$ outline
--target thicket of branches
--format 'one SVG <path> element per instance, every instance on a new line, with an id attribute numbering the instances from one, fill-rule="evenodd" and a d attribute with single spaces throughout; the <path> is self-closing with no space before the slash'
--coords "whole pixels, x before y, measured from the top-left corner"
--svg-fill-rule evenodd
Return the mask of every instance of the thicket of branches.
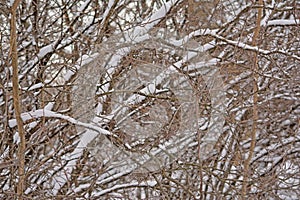
<path id="1" fill-rule="evenodd" d="M 300 133 L 299 129 L 300 97 L 300 37 L 300 4 L 295 0 L 279 1 L 275 0 L 261 1 L 213 0 L 202 1 L 186 0 L 123 0 L 75 1 L 15 0 L 12 5 L 4 1 L 0 2 L 0 172 L 0 199 L 63 199 L 67 198 L 90 199 L 281 199 L 299 199 L 300 175 Z"/>

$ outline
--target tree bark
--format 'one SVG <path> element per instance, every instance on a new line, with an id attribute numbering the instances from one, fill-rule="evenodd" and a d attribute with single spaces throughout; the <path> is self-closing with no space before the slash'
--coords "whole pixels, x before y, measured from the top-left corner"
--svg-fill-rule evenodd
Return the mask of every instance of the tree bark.
<path id="1" fill-rule="evenodd" d="M 25 133 L 21 116 L 21 110 L 20 101 L 18 77 L 18 58 L 17 41 L 16 18 L 16 12 L 17 8 L 21 1 L 22 0 L 15 0 L 11 8 L 11 17 L 10 24 L 11 28 L 10 37 L 11 59 L 11 63 L 13 70 L 13 75 L 12 79 L 13 85 L 13 94 L 14 110 L 17 123 L 19 138 L 20 138 L 20 142 L 18 150 L 18 160 L 19 158 L 18 167 L 18 176 L 17 191 L 18 199 L 23 199 L 24 186 L 25 180 L 25 152 L 26 146 Z"/>
<path id="2" fill-rule="evenodd" d="M 258 118 L 258 106 L 257 108 L 258 100 L 258 86 L 257 82 L 258 78 L 258 51 L 253 52 L 253 59 L 254 61 L 252 69 L 253 87 L 253 105 L 252 109 L 253 113 L 253 121 L 251 133 L 251 140 L 249 152 L 248 156 L 244 163 L 244 175 L 242 187 L 242 198 L 243 200 L 247 199 L 247 191 L 252 189 L 248 187 L 249 171 L 250 164 L 253 156 L 256 143 L 257 122 Z M 257 46 L 260 30 L 260 26 L 262 16 L 263 8 L 263 1 L 259 0 L 258 4 L 259 4 L 255 30 L 252 39 L 252 44 L 253 46 Z"/>

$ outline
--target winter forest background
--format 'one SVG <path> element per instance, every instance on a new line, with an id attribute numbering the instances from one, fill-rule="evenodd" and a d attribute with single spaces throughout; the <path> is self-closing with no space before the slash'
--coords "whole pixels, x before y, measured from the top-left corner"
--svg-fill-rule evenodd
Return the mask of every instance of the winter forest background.
<path id="1" fill-rule="evenodd" d="M 300 2 L 296 0 L 156 0 L 24 0 L 6 1 L 0 0 L 0 199 L 212 199 L 300 199 L 300 194 L 300 86 Z"/>

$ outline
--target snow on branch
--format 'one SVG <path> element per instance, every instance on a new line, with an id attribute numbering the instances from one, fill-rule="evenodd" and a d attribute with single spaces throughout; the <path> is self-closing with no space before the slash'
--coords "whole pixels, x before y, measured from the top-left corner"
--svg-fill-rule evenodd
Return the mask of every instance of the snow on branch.
<path id="1" fill-rule="evenodd" d="M 141 37 L 144 35 L 148 35 L 148 31 L 161 21 L 167 14 L 170 10 L 176 3 L 180 2 L 180 0 L 172 0 L 163 5 L 153 14 L 147 19 L 142 22 L 141 25 L 140 25 L 136 27 L 131 31 L 127 32 L 125 35 L 126 40 L 130 39 L 131 40 L 135 40 L 132 42 L 136 42 L 141 41 Z"/>
<path id="2" fill-rule="evenodd" d="M 45 109 L 39 109 L 39 110 L 23 113 L 22 112 L 21 117 L 24 123 L 27 123 L 33 120 L 35 120 L 43 117 L 50 118 L 62 119 L 67 121 L 75 125 L 77 125 L 94 131 L 100 134 L 109 135 L 111 135 L 112 134 L 108 131 L 97 126 L 87 123 L 81 122 L 71 117 Z M 16 119 L 13 119 L 9 120 L 9 125 L 12 129 L 13 128 L 17 125 L 16 123 Z"/>
<path id="3" fill-rule="evenodd" d="M 162 18 L 164 18 L 169 11 L 176 3 L 181 2 L 178 0 L 172 0 L 168 2 L 164 5 L 148 19 L 147 24 L 145 26 L 145 30 L 148 30 L 158 23 Z"/>
<path id="4" fill-rule="evenodd" d="M 76 160 L 76 158 L 73 159 L 72 155 L 77 155 L 77 156 L 82 154 L 82 150 L 89 142 L 93 140 L 96 136 L 93 132 L 94 131 L 101 134 L 107 135 L 111 135 L 110 132 L 97 126 L 95 126 L 89 123 L 84 123 L 67 116 L 47 110 L 40 110 L 24 114 L 24 120 L 32 118 L 36 118 L 44 116 L 49 117 L 57 118 L 66 120 L 74 124 L 88 129 L 82 136 L 78 145 L 73 153 L 68 159 L 72 158 L 72 162 L 69 163 L 65 168 L 71 173 L 73 169 L 73 166 Z M 144 41 L 149 38 L 147 32 L 159 22 L 159 19 L 162 19 L 170 9 L 177 1 L 170 1 L 164 6 L 163 6 L 147 20 L 142 24 L 148 23 L 145 27 L 139 26 L 130 31 L 126 32 L 125 35 L 126 42 L 134 43 L 138 43 Z M 124 47 L 117 50 L 113 55 L 108 64 L 109 67 L 112 67 L 110 74 L 113 72 L 114 68 L 119 62 L 122 58 L 130 52 L 131 48 L 129 47 Z M 54 191 L 55 195 L 59 189 L 61 184 L 64 184 L 69 177 L 70 176 L 62 173 L 57 173 L 54 179 L 58 181 L 53 181 L 54 187 Z M 92 56 L 84 59 L 80 65 L 76 66 L 76 70 L 80 70 L 80 67 L 93 61 L 93 58 L 99 56 L 96 54 Z M 73 73 L 72 71 L 69 71 L 64 78 L 65 80 L 69 80 Z M 15 123 L 15 121 L 11 121 L 10 124 L 12 127 Z M 106 77 L 109 81 L 110 76 Z M 102 190 L 103 194 L 106 192 Z M 95 118 L 93 121 L 97 120 Z"/>
<path id="5" fill-rule="evenodd" d="M 114 191 L 121 189 L 123 189 L 131 187 L 153 187 L 158 183 L 155 181 L 148 181 L 140 183 L 136 182 L 138 181 L 133 181 L 133 182 L 125 184 L 122 184 L 116 185 L 107 189 L 105 189 L 96 194 L 98 197 L 98 195 L 101 196 L 111 192 Z"/>
<path id="6" fill-rule="evenodd" d="M 289 56 L 295 59 L 300 60 L 300 57 L 294 54 L 290 55 L 289 52 L 288 52 L 281 50 L 272 50 L 274 51 L 261 49 L 257 46 L 254 46 L 250 45 L 237 41 L 231 40 L 219 35 L 210 33 L 211 34 L 207 34 L 226 43 L 243 49 L 253 51 L 261 53 L 259 54 L 269 55 L 274 53 L 278 53 Z"/>
<path id="7" fill-rule="evenodd" d="M 123 33 L 124 39 L 119 41 L 122 43 L 123 48 L 120 48 L 114 52 L 110 60 L 107 65 L 107 75 L 105 78 L 107 83 L 103 85 L 101 87 L 104 92 L 108 92 L 109 84 L 111 77 L 110 75 L 114 73 L 115 68 L 122 58 L 128 54 L 132 49 L 132 45 L 140 43 L 144 41 L 145 41 L 151 37 L 148 34 L 149 30 L 155 26 L 169 11 L 176 3 L 180 2 L 180 0 L 171 0 L 164 5 L 157 11 L 147 19 L 142 22 L 141 25 L 137 26 L 130 30 Z M 130 45 L 124 47 L 124 43 L 126 43 L 126 42 L 130 43 Z M 114 40 L 115 38 L 111 39 Z"/>
<path id="8" fill-rule="evenodd" d="M 298 19 L 281 19 L 279 20 L 271 20 L 267 22 L 267 25 L 270 26 L 279 26 L 294 25 L 298 25 L 300 24 L 300 20 Z"/>
<path id="9" fill-rule="evenodd" d="M 87 8 L 91 1 L 92 0 L 88 0 L 85 2 L 84 3 L 79 9 L 80 14 L 82 12 Z"/>

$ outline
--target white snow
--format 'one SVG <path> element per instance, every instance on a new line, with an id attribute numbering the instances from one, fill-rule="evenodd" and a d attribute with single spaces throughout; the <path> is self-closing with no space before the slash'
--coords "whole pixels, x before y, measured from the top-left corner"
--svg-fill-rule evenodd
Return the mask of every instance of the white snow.
<path id="1" fill-rule="evenodd" d="M 91 1 L 92 0 L 88 0 L 84 2 L 79 9 L 79 13 L 80 11 L 79 15 L 83 10 L 85 10 L 88 5 Z"/>
<path id="2" fill-rule="evenodd" d="M 268 50 L 266 50 L 262 49 L 257 46 L 254 46 L 250 45 L 237 41 L 231 40 L 219 35 L 215 34 L 208 34 L 228 44 L 230 44 L 241 48 L 247 50 L 249 50 L 261 53 L 262 54 L 267 55 L 272 53 L 272 51 Z M 276 50 L 276 53 L 286 54 L 290 54 L 289 53 L 283 50 Z M 294 54 L 290 55 L 290 56 L 298 60 L 300 60 L 300 57 Z"/>
<path id="3" fill-rule="evenodd" d="M 151 28 L 161 20 L 159 19 L 162 19 L 167 13 L 174 4 L 178 2 L 178 0 L 172 0 L 168 2 L 164 5 L 148 19 L 146 22 L 145 22 L 141 24 L 146 24 L 145 26 L 145 30 L 149 30 Z"/>
<path id="4" fill-rule="evenodd" d="M 103 19 L 100 27 L 102 27 L 102 26 L 104 22 L 112 7 L 115 0 L 109 0 L 107 9 L 105 11 L 102 18 Z"/>
<path id="5" fill-rule="evenodd" d="M 44 108 L 46 110 L 52 111 L 51 110 L 53 109 L 54 105 L 54 103 L 52 102 L 48 103 Z"/>
<path id="6" fill-rule="evenodd" d="M 25 90 L 30 91 L 34 90 L 39 89 L 45 86 L 44 85 L 43 83 L 38 83 L 36 84 L 35 84 L 29 87 L 25 88 L 22 89 Z"/>
<path id="7" fill-rule="evenodd" d="M 10 2 L 9 6 L 12 6 L 14 4 L 15 0 L 10 0 Z"/>
<path id="8" fill-rule="evenodd" d="M 213 29 L 214 30 L 206 29 L 199 29 L 197 30 L 192 32 L 183 38 L 184 39 L 175 40 L 172 38 L 168 41 L 172 44 L 176 46 L 180 47 L 184 44 L 185 44 L 192 38 L 197 36 L 208 35 L 210 34 L 215 35 L 217 32 L 217 30 Z"/>
<path id="9" fill-rule="evenodd" d="M 42 117 L 54 118 L 63 119 L 75 125 L 77 125 L 94 131 L 98 133 L 106 135 L 110 135 L 111 133 L 108 131 L 97 126 L 87 123 L 81 122 L 69 116 L 68 116 L 58 113 L 48 110 L 49 108 L 45 109 L 41 109 L 34 111 L 23 113 L 21 115 L 22 120 L 26 123 L 28 121 L 34 119 L 38 119 Z M 16 126 L 16 119 L 11 119 L 13 120 L 9 120 L 9 126 L 12 128 Z"/>
<path id="10" fill-rule="evenodd" d="M 284 25 L 298 25 L 300 24 L 300 20 L 298 19 L 288 19 L 290 20 L 284 19 L 280 19 L 282 20 L 271 20 L 267 22 L 268 27 L 269 26 Z"/>
<path id="11" fill-rule="evenodd" d="M 55 50 L 53 48 L 54 44 L 55 43 L 52 43 L 46 46 L 41 48 L 38 54 L 38 58 L 41 59 L 42 58 L 49 53 Z"/>
<path id="12" fill-rule="evenodd" d="M 107 189 L 105 189 L 101 191 L 96 193 L 96 195 L 100 195 L 100 196 L 110 192 L 113 191 L 124 188 L 132 187 L 143 186 L 152 186 L 152 187 L 156 185 L 157 184 L 156 181 L 147 181 L 140 183 L 136 182 L 138 181 L 134 181 L 129 183 L 116 185 Z"/>

